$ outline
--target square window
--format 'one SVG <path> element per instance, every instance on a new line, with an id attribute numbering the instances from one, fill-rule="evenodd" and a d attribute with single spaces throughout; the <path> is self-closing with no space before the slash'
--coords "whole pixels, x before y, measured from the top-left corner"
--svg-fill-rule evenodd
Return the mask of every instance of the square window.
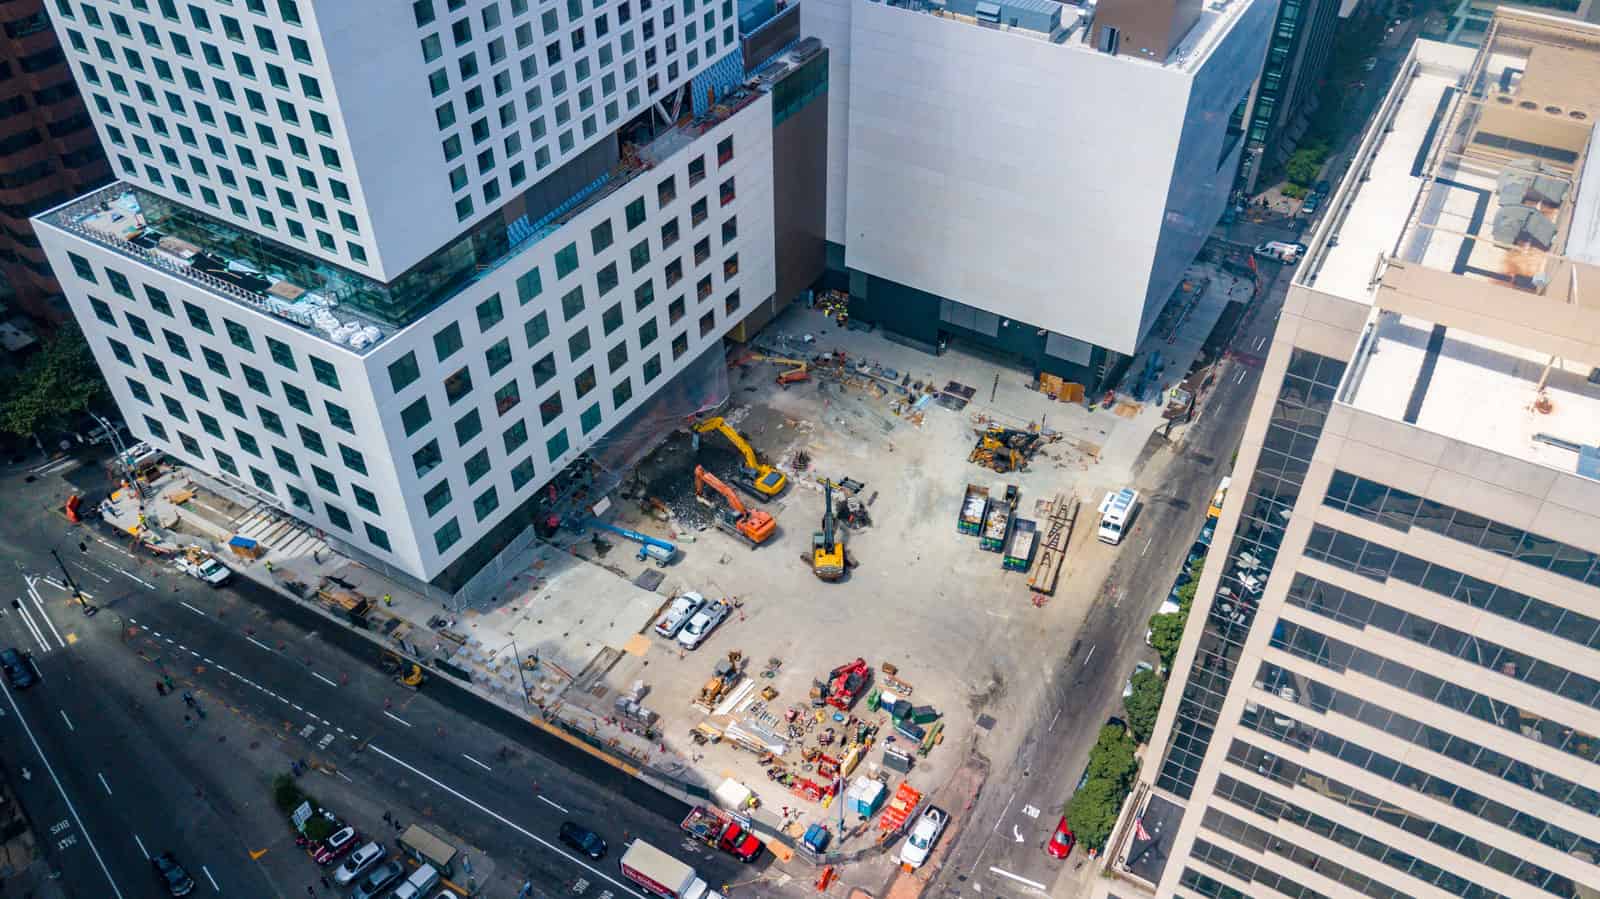
<path id="1" fill-rule="evenodd" d="M 231 456 L 219 450 L 213 449 L 213 455 L 220 469 L 225 472 L 235 477 L 239 477 L 239 471 L 237 466 Z"/>
<path id="2" fill-rule="evenodd" d="M 404 433 L 409 437 L 431 422 L 431 413 L 428 406 L 426 397 L 420 397 L 401 411 L 401 417 Z"/>
<path id="3" fill-rule="evenodd" d="M 352 523 L 347 513 L 337 507 L 330 505 L 325 505 L 325 512 L 329 520 L 330 524 L 342 530 L 347 532 L 351 531 Z"/>
<path id="4" fill-rule="evenodd" d="M 482 478 L 490 470 L 490 458 L 486 449 L 481 449 L 466 461 L 464 468 L 468 483 L 471 484 Z"/>
<path id="5" fill-rule="evenodd" d="M 585 410 L 580 416 L 580 424 L 584 433 L 587 434 L 600 424 L 602 417 L 601 409 L 599 404 L 595 403 Z"/>
<path id="6" fill-rule="evenodd" d="M 613 242 L 612 226 L 610 220 L 606 220 L 595 226 L 591 230 L 593 253 L 598 255 L 610 246 Z"/>
<path id="7" fill-rule="evenodd" d="M 558 279 L 567 277 L 578 268 L 579 261 L 577 248 L 575 244 L 569 244 L 555 253 L 555 262 Z"/>
<path id="8" fill-rule="evenodd" d="M 252 466 L 250 472 L 253 481 L 257 488 L 265 492 L 272 493 L 274 490 L 272 479 L 264 472 Z"/>
<path id="9" fill-rule="evenodd" d="M 347 468 L 364 475 L 368 473 L 364 460 L 364 456 L 358 451 L 341 443 L 339 447 L 341 459 Z"/>
<path id="10" fill-rule="evenodd" d="M 593 366 L 587 366 L 577 377 L 574 382 L 575 392 L 577 397 L 581 398 L 588 394 L 596 385 L 596 378 Z"/>
<path id="11" fill-rule="evenodd" d="M 452 405 L 472 391 L 472 380 L 469 368 L 463 367 L 444 379 L 444 385 L 447 401 Z"/>
<path id="12" fill-rule="evenodd" d="M 461 533 L 459 525 L 456 519 L 452 518 L 434 533 L 434 538 L 437 552 L 442 554 L 461 540 Z"/>
<path id="13" fill-rule="evenodd" d="M 450 504 L 452 497 L 448 480 L 440 482 L 424 494 L 424 501 L 427 512 L 430 517 L 437 514 Z"/>
<path id="14" fill-rule="evenodd" d="M 242 430 L 235 430 L 235 437 L 236 441 L 240 447 L 253 456 L 261 457 L 262 455 L 258 442 L 254 436 Z"/>
<path id="15" fill-rule="evenodd" d="M 310 429 L 303 425 L 297 425 L 297 429 L 302 445 L 307 449 L 321 456 L 326 456 L 326 449 L 323 439 L 319 433 Z"/>
<path id="16" fill-rule="evenodd" d="M 269 384 L 264 374 L 254 367 L 241 363 L 241 369 L 247 386 L 259 393 L 266 396 L 271 396 Z"/>
<path id="17" fill-rule="evenodd" d="M 340 388 L 340 383 L 337 371 L 331 363 L 315 356 L 308 356 L 309 362 L 315 378 L 319 383 L 336 390 Z"/>
<path id="18" fill-rule="evenodd" d="M 516 380 L 512 380 L 497 390 L 495 394 L 496 409 L 498 414 L 503 415 L 520 403 L 520 391 Z"/>
<path id="19" fill-rule="evenodd" d="M 363 522 L 364 528 L 368 541 L 373 545 L 384 551 L 390 551 L 391 547 L 389 539 L 384 531 L 369 523 Z"/>
<path id="20" fill-rule="evenodd" d="M 433 341 L 438 359 L 441 363 L 463 347 L 463 341 L 458 324 L 453 323 L 434 335 Z"/>
<path id="21" fill-rule="evenodd" d="M 226 378 L 230 376 L 226 361 L 221 354 L 207 347 L 202 347 L 201 352 L 208 369 L 214 373 Z"/>
<path id="22" fill-rule="evenodd" d="M 566 431 L 562 429 L 546 440 L 547 456 L 552 464 L 557 463 L 569 449 L 569 442 Z"/>
<path id="23" fill-rule="evenodd" d="M 418 479 L 423 478 L 442 463 L 442 457 L 437 440 L 431 440 L 413 454 L 413 464 Z"/>
<path id="24" fill-rule="evenodd" d="M 303 490 L 293 485 L 286 485 L 286 489 L 292 504 L 298 508 L 308 512 L 313 511 L 313 505 L 309 495 Z"/>
<path id="25" fill-rule="evenodd" d="M 491 375 L 496 374 L 510 363 L 512 356 L 508 338 L 503 338 L 485 352 L 486 364 Z"/>
<path id="26" fill-rule="evenodd" d="M 334 426 L 351 434 L 355 433 L 352 419 L 347 409 L 331 402 L 325 402 L 325 407 L 329 420 Z"/>
<path id="27" fill-rule="evenodd" d="M 262 424 L 268 431 L 281 437 L 286 436 L 284 425 L 280 416 L 275 412 L 259 405 L 257 409 L 258 416 Z"/>
<path id="28" fill-rule="evenodd" d="M 279 447 L 273 447 L 273 453 L 276 463 L 280 469 L 293 475 L 299 476 L 299 468 L 297 462 L 291 454 Z"/>
<path id="29" fill-rule="evenodd" d="M 562 296 L 562 305 L 564 320 L 569 322 L 578 315 L 582 313 L 585 307 L 582 286 L 578 285 Z"/>
<path id="30" fill-rule="evenodd" d="M 314 480 L 320 488 L 336 496 L 340 494 L 340 489 L 337 480 L 333 474 L 318 466 L 313 465 L 311 468 Z"/>
<path id="31" fill-rule="evenodd" d="M 651 382 L 661 374 L 662 370 L 662 366 L 658 355 L 654 355 L 646 360 L 642 368 L 643 379 L 647 384 Z"/>
<path id="32" fill-rule="evenodd" d="M 628 358 L 627 341 L 621 341 L 609 350 L 607 355 L 608 369 L 609 373 L 616 373 L 622 366 L 626 364 Z"/>
<path id="33" fill-rule="evenodd" d="M 499 296 L 495 294 L 477 305 L 476 312 L 480 332 L 486 332 L 504 319 L 502 306 Z"/>
<path id="34" fill-rule="evenodd" d="M 603 297 L 619 284 L 619 274 L 615 262 L 606 264 L 597 274 L 598 293 Z"/>
<path id="35" fill-rule="evenodd" d="M 351 484 L 352 495 L 358 507 L 375 515 L 381 514 L 379 505 L 376 496 L 370 491 L 358 485 Z"/>
<path id="36" fill-rule="evenodd" d="M 619 410 L 631 399 L 632 393 L 631 381 L 627 378 L 623 378 L 618 384 L 613 387 L 613 410 Z"/>
<path id="37" fill-rule="evenodd" d="M 270 337 L 265 337 L 271 357 L 277 364 L 291 371 L 297 371 L 297 366 L 292 349 L 288 345 Z"/>
<path id="38" fill-rule="evenodd" d="M 681 358 L 688 350 L 687 334 L 679 334 L 671 341 L 671 351 L 674 360 Z"/>
<path id="39" fill-rule="evenodd" d="M 569 358 L 575 362 L 587 352 L 591 346 L 589 334 L 586 327 L 580 329 L 569 337 Z"/>
<path id="40" fill-rule="evenodd" d="M 491 487 L 474 501 L 474 512 L 478 521 L 482 521 L 498 508 L 499 502 L 496 489 Z"/>
<path id="41" fill-rule="evenodd" d="M 465 446 L 482 431 L 482 424 L 478 411 L 474 409 L 456 421 L 454 427 L 458 445 Z"/>
<path id="42" fill-rule="evenodd" d="M 406 387 L 418 380 L 420 376 L 420 369 L 414 353 L 409 351 L 404 355 L 388 365 L 388 370 L 393 392 L 397 394 Z"/>
<path id="43" fill-rule="evenodd" d="M 534 268 L 518 278 L 516 282 L 518 293 L 519 302 L 525 305 L 543 292 L 539 268 Z"/>
<path id="44" fill-rule="evenodd" d="M 547 313 L 541 312 L 531 318 L 525 325 L 525 337 L 529 348 L 532 348 L 550 334 Z"/>
<path id="45" fill-rule="evenodd" d="M 542 386 L 556 375 L 557 367 L 553 353 L 548 353 L 532 366 L 536 386 Z"/>

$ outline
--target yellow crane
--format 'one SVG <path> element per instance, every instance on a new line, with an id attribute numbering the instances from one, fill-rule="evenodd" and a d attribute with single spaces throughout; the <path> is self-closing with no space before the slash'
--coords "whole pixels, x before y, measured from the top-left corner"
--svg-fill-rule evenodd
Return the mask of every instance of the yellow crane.
<path id="1" fill-rule="evenodd" d="M 735 480 L 740 486 L 752 491 L 762 499 L 772 499 L 781 494 L 787 485 L 787 479 L 784 473 L 760 461 L 750 443 L 720 416 L 715 416 L 693 425 L 693 431 L 698 435 L 716 431 L 729 441 L 743 457 L 742 477 Z"/>

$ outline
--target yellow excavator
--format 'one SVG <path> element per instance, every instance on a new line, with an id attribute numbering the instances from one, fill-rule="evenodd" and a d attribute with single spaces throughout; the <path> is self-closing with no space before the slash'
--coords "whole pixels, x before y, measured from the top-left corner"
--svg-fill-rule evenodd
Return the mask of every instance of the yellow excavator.
<path id="1" fill-rule="evenodd" d="M 825 495 L 825 506 L 821 530 L 813 534 L 812 566 L 814 575 L 822 581 L 835 581 L 842 577 L 846 569 L 846 560 L 841 528 L 837 524 L 832 499 L 832 481 L 823 480 Z"/>
<path id="2" fill-rule="evenodd" d="M 740 476 L 734 479 L 736 484 L 761 499 L 768 500 L 775 498 L 783 492 L 787 485 L 786 475 L 767 464 L 760 462 L 752 446 L 720 416 L 714 416 L 694 425 L 693 430 L 696 436 L 714 431 L 718 432 L 731 443 L 743 457 L 743 467 Z"/>

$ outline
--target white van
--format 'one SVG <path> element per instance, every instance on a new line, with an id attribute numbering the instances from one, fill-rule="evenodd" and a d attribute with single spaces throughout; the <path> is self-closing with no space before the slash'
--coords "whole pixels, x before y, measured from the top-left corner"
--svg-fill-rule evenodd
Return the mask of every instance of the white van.
<path id="1" fill-rule="evenodd" d="M 1119 544 L 1134 515 L 1141 494 L 1131 488 L 1124 488 L 1120 490 L 1108 492 L 1098 507 L 1098 511 L 1102 516 L 1097 534 L 1099 541 L 1114 545 Z"/>
<path id="2" fill-rule="evenodd" d="M 391 899 L 422 899 L 428 890 L 438 885 L 440 878 L 439 872 L 432 865 L 424 864 L 413 871 L 410 876 L 391 894 Z"/>

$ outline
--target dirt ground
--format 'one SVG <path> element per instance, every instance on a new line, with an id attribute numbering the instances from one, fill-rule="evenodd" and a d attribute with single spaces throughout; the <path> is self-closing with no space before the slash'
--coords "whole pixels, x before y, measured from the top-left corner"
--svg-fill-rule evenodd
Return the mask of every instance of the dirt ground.
<path id="1" fill-rule="evenodd" d="M 782 498 L 762 505 L 778 520 L 778 534 L 758 549 L 712 527 L 693 497 L 692 470 L 697 461 L 720 475 L 732 475 L 739 462 L 720 437 L 707 435 L 696 453 L 687 434 L 676 435 L 638 467 L 638 484 L 673 511 L 673 520 L 663 523 L 640 502 L 619 502 L 618 524 L 672 540 L 683 550 L 658 590 L 665 596 L 688 590 L 736 600 L 740 609 L 699 648 L 688 652 L 652 634 L 609 671 L 607 697 L 643 680 L 666 748 L 692 761 L 692 769 L 673 773 L 711 788 L 730 777 L 755 790 L 767 811 L 837 824 L 840 812 L 800 798 L 767 778 L 755 755 L 725 742 L 697 747 L 688 735 L 701 722 L 757 724 L 785 736 L 784 712 L 794 705 L 808 712 L 811 681 L 860 656 L 873 668 L 878 686 L 887 686 L 880 666 L 889 662 L 912 688 L 911 702 L 938 710 L 945 738 L 905 778 L 919 789 L 937 795 L 963 764 L 976 727 L 991 728 L 1015 709 L 1005 701 L 1014 684 L 1044 678 L 1050 661 L 1063 652 L 1083 611 L 1066 599 L 1035 604 L 1024 573 L 1004 571 L 999 553 L 980 551 L 976 537 L 959 534 L 955 522 L 966 484 L 1020 487 L 1020 517 L 1035 518 L 1035 503 L 1063 491 L 1079 493 L 1085 504 L 1072 547 L 1082 547 L 1094 504 L 1107 486 L 1095 481 L 1098 439 L 1123 419 L 1060 404 L 1022 387 L 1027 375 L 954 353 L 935 359 L 867 334 L 818 329 L 810 350 L 848 348 L 854 358 L 874 358 L 906 378 L 942 385 L 953 379 L 987 389 L 965 410 L 930 403 L 916 418 L 895 414 L 896 392 L 820 379 L 782 389 L 774 384 L 775 367 L 757 362 L 733 369 L 728 417 L 766 459 L 788 472 L 790 484 Z M 847 549 L 857 564 L 839 583 L 820 583 L 804 560 L 823 514 L 822 478 L 859 480 L 872 524 L 846 534 Z M 1023 471 L 1003 476 L 967 461 L 982 414 L 1003 415 L 1013 425 L 1044 419 L 1064 432 Z M 739 700 L 713 716 L 690 702 L 730 650 L 742 653 L 750 686 Z M 877 772 L 885 746 L 912 749 L 883 714 L 869 714 L 862 702 L 852 711 L 881 728 L 859 771 Z M 829 713 L 782 755 L 791 772 L 825 781 L 801 757 L 826 728 L 844 729 Z M 649 567 L 614 549 L 605 562 L 629 577 Z M 794 335 L 827 321 L 802 312 L 783 322 Z M 864 847 L 876 831 L 846 841 L 845 851 Z M 1079 563 L 1073 552 L 1060 575 L 1065 585 Z M 769 685 L 779 693 L 763 704 L 756 692 Z M 774 657 L 782 662 L 772 677 L 760 676 Z"/>

